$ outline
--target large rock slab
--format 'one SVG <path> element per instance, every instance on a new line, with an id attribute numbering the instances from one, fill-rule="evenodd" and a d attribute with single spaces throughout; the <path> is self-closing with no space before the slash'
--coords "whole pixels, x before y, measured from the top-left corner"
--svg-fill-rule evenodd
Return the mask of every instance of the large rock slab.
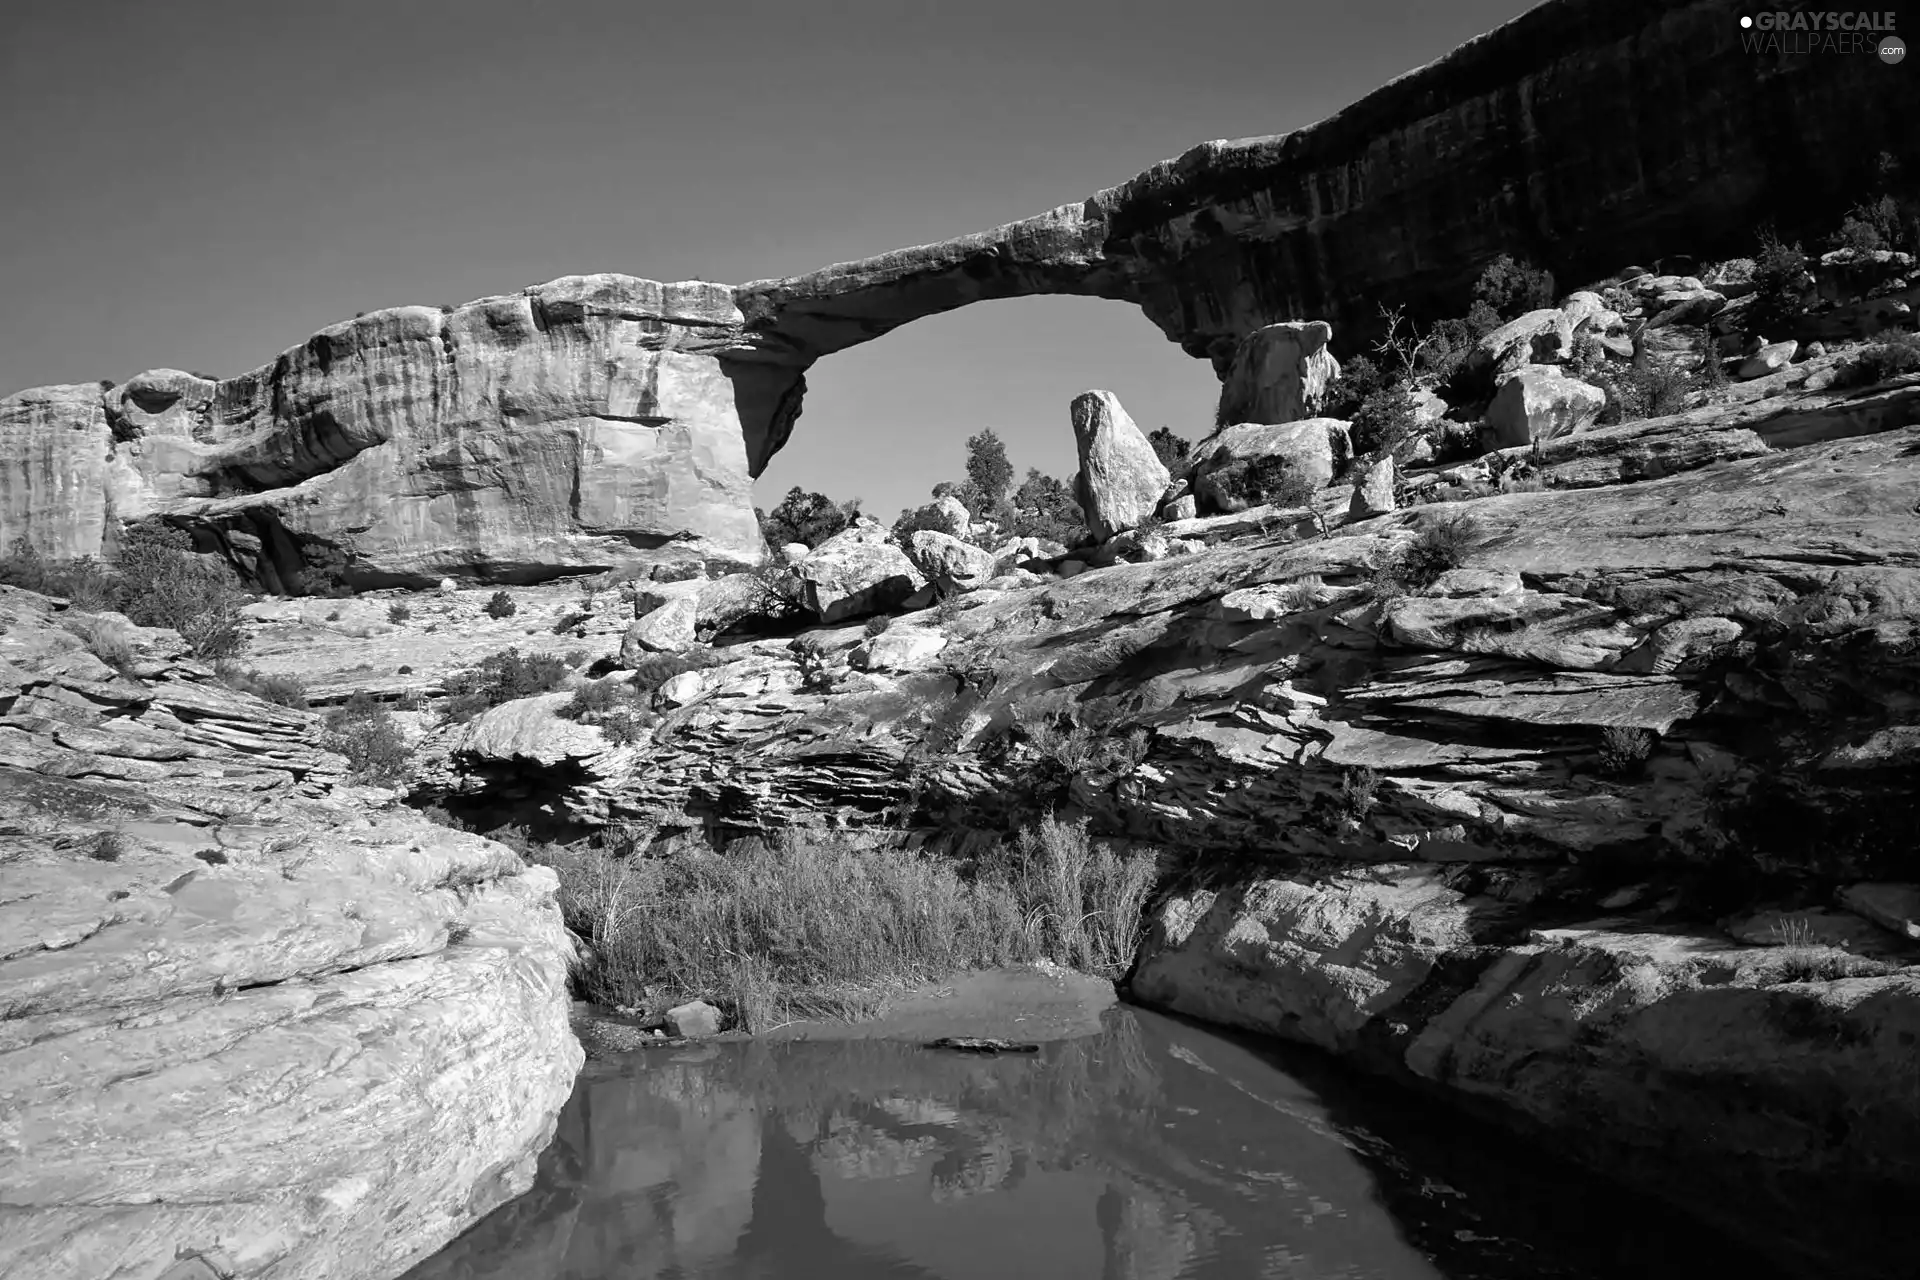
<path id="1" fill-rule="evenodd" d="M 1240 342 L 1225 372 L 1216 418 L 1216 423 L 1285 423 L 1319 415 L 1330 383 L 1339 376 L 1340 364 L 1327 348 L 1333 329 L 1326 321 L 1295 321 L 1261 327 Z"/>
<path id="2" fill-rule="evenodd" d="M 826 623 L 894 608 L 927 584 L 926 578 L 891 539 L 886 529 L 874 522 L 864 520 L 819 544 L 797 568 L 808 608 Z"/>
<path id="3" fill-rule="evenodd" d="M 1135 527 L 1154 514 L 1171 477 L 1148 441 L 1112 392 L 1090 390 L 1072 401 L 1071 415 L 1080 465 L 1074 481 L 1075 492 L 1091 534 L 1098 541 Z"/>
<path id="4" fill-rule="evenodd" d="M 918 530 L 909 538 L 908 557 L 926 577 L 948 589 L 971 589 L 982 585 L 995 576 L 1000 560 L 994 553 L 961 541 L 957 538 L 934 530 Z"/>

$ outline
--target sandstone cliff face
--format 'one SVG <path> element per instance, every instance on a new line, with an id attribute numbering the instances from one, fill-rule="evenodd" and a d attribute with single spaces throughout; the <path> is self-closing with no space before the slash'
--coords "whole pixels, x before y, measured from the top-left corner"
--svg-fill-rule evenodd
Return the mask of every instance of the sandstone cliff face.
<path id="1" fill-rule="evenodd" d="M 46 554 L 98 554 L 106 521 L 160 515 L 191 526 L 269 589 L 284 589 L 303 565 L 303 546 L 344 552 L 357 584 L 426 583 L 448 574 L 514 581 L 560 572 L 681 557 L 756 561 L 764 552 L 754 519 L 740 421 L 772 418 L 791 375 L 733 361 L 740 320 L 725 287 L 605 275 L 570 278 L 452 309 L 409 307 L 376 312 L 323 331 L 263 369 L 218 382 L 171 370 L 151 371 L 110 389 L 46 388 L 0 400 L 0 541 L 24 536 Z"/>
<path id="2" fill-rule="evenodd" d="M 441 1245 L 496 1205 L 526 1189 L 582 1058 L 567 1022 L 566 970 L 572 953 L 554 904 L 555 878 L 493 842 L 436 826 L 339 783 L 344 760 L 313 745 L 317 718 L 227 690 L 185 658 L 173 633 L 121 627 L 136 655 L 126 675 L 98 660 L 45 598 L 0 587 L 0 898 L 0 1275 L 150 1279 L 166 1274 L 269 1275 L 324 1280 L 383 1280 Z"/>

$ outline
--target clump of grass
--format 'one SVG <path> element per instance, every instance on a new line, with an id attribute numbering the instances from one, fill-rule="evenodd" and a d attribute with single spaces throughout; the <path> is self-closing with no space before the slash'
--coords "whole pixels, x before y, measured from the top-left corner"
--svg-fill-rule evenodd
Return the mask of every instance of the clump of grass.
<path id="1" fill-rule="evenodd" d="M 872 1008 L 876 991 L 972 968 L 1047 959 L 1101 973 L 1118 973 L 1131 960 L 1156 862 L 1149 854 L 1118 855 L 1090 841 L 1084 825 L 1049 821 L 967 870 L 954 862 L 837 832 L 797 831 L 737 842 L 723 853 L 696 846 L 648 857 L 642 842 L 625 855 L 584 847 L 548 847 L 531 855 L 560 873 L 560 902 L 569 926 L 590 945 L 597 962 L 585 976 L 588 997 L 610 1005 L 655 1008 L 698 996 L 724 1002 L 750 1031 L 782 1016 L 842 1016 Z"/>
<path id="2" fill-rule="evenodd" d="M 408 621 L 412 616 L 412 609 L 406 602 L 395 602 L 389 606 L 387 613 L 388 622 L 397 625 Z"/>
<path id="3" fill-rule="evenodd" d="M 122 675 L 132 675 L 136 657 L 131 638 L 121 624 L 111 618 L 82 614 L 65 616 L 61 620 L 61 627 L 82 641 L 92 654 Z"/>
<path id="4" fill-rule="evenodd" d="M 509 593 L 503 589 L 495 591 L 483 607 L 483 611 L 489 616 L 498 620 L 514 616 L 517 612 L 517 604 Z"/>
<path id="5" fill-rule="evenodd" d="M 1401 548 L 1373 574 L 1373 584 L 1383 594 L 1390 595 L 1429 587 L 1448 571 L 1461 567 L 1481 536 L 1477 521 L 1463 515 L 1427 521 L 1412 541 Z"/>
<path id="6" fill-rule="evenodd" d="M 1770 931 L 1775 941 L 1773 947 L 1748 967 L 1744 977 L 1758 985 L 1770 985 L 1837 980 L 1842 978 L 1881 976 L 1895 971 L 1899 966 L 1854 955 L 1840 948 L 1816 943 L 1810 922 L 1803 917 L 1794 917 L 1777 922 Z"/>
<path id="7" fill-rule="evenodd" d="M 356 693 L 341 707 L 329 713 L 323 723 L 323 744 L 346 757 L 352 774 L 360 780 L 385 785 L 397 784 L 406 780 L 413 752 L 405 734 L 384 707 L 368 694 Z"/>
<path id="8" fill-rule="evenodd" d="M 281 706 L 298 709 L 308 707 L 308 695 L 305 683 L 295 676 L 266 674 L 237 662 L 223 659 L 215 662 L 215 677 L 218 682 L 237 691 L 250 694 Z"/>
<path id="9" fill-rule="evenodd" d="M 1641 773 L 1657 741 L 1657 736 L 1651 731 L 1644 728 L 1625 726 L 1607 726 L 1603 728 L 1599 758 L 1600 768 L 1606 774 L 1618 777 L 1634 776 Z"/>
<path id="10" fill-rule="evenodd" d="M 869 638 L 876 637 L 887 631 L 891 625 L 891 618 L 884 614 L 879 614 L 868 619 L 863 628 L 863 634 Z"/>
<path id="11" fill-rule="evenodd" d="M 105 862 L 118 862 L 131 851 L 131 843 L 123 833 L 117 830 L 101 830 L 85 840 L 81 847 L 86 856 L 92 859 Z"/>

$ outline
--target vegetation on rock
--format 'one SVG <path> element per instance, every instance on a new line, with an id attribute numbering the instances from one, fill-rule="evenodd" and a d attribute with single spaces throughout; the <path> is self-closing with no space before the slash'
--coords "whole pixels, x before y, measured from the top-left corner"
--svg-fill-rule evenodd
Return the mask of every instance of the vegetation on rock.
<path id="1" fill-rule="evenodd" d="M 497 705 L 554 690 L 570 675 L 570 669 L 561 657 L 545 653 L 522 654 L 516 646 L 486 656 L 477 666 L 449 677 L 445 683 L 447 699 L 441 711 L 449 722 L 462 723 Z"/>

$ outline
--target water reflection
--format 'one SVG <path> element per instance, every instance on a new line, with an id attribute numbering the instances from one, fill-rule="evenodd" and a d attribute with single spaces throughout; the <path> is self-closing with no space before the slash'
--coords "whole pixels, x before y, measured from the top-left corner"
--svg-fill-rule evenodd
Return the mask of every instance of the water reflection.
<path id="1" fill-rule="evenodd" d="M 1038 1057 L 975 1058 L 882 1041 L 714 1045 L 589 1066 L 570 1101 L 534 1191 L 499 1210 L 410 1274 L 413 1280 L 508 1277 L 530 1280 L 690 1280 L 694 1277 L 989 1280 L 1023 1277 L 1171 1280 L 1175 1277 L 1470 1278 L 1768 1275 L 1764 1267 L 1599 1186 L 1472 1132 L 1435 1125 L 1429 1104 L 1353 1090 L 1316 1061 L 1276 1060 L 1274 1051 L 1140 1011 L 1114 1010 L 1100 1036 L 1048 1045 Z"/>

